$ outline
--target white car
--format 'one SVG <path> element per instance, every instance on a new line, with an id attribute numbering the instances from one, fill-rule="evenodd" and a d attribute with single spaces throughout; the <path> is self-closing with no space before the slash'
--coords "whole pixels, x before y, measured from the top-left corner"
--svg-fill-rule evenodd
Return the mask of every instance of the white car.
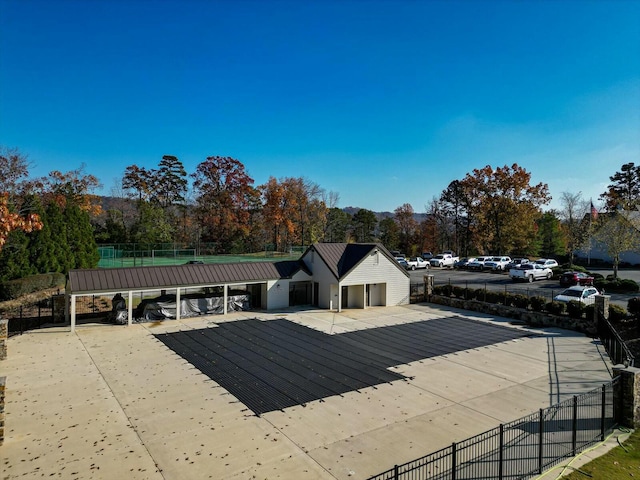
<path id="1" fill-rule="evenodd" d="M 508 270 L 507 265 L 511 262 L 511 258 L 508 256 L 499 256 L 497 257 L 492 257 L 492 259 L 484 263 L 484 269 L 489 269 L 493 271 L 503 271 Z"/>
<path id="2" fill-rule="evenodd" d="M 519 281 L 528 281 L 530 284 L 536 280 L 550 279 L 553 277 L 553 273 L 551 269 L 535 263 L 528 264 L 523 264 L 518 267 L 512 268 L 509 271 L 509 276 L 514 282 Z"/>
<path id="3" fill-rule="evenodd" d="M 466 268 L 470 270 L 482 270 L 484 267 L 485 262 L 489 261 L 494 257 L 486 257 L 482 256 L 484 257 L 478 257 L 472 261 L 471 261 L 467 264 Z"/>
<path id="4" fill-rule="evenodd" d="M 542 258 L 537 260 L 534 263 L 550 269 L 553 269 L 554 267 L 558 267 L 558 263 L 556 260 L 552 259 L 546 259 Z"/>
<path id="5" fill-rule="evenodd" d="M 554 301 L 562 302 L 577 301 L 586 305 L 594 304 L 595 300 L 595 296 L 600 294 L 595 287 L 589 286 L 573 286 L 566 289 L 558 295 L 554 297 Z"/>

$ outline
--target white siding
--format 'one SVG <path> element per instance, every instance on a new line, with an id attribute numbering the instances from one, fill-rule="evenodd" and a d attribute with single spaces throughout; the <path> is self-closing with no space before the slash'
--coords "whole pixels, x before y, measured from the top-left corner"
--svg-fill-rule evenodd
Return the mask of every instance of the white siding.
<path id="1" fill-rule="evenodd" d="M 280 280 L 269 280 L 267 283 L 267 302 L 266 306 L 267 310 L 271 310 L 285 308 L 289 307 L 289 279 L 282 279 Z"/>
<path id="2" fill-rule="evenodd" d="M 389 306 L 409 303 L 410 289 L 410 278 L 401 270 L 388 258 L 382 254 L 377 255 L 374 253 L 366 258 L 346 277 L 341 281 L 341 285 L 347 285 L 370 284 L 377 284 L 386 284 L 386 299 L 384 304 Z"/>
<path id="3" fill-rule="evenodd" d="M 313 281 L 319 284 L 318 300 L 317 301 L 319 308 L 329 309 L 333 309 L 337 308 L 337 290 L 332 289 L 332 285 L 337 287 L 337 280 L 333 274 L 317 253 L 311 251 L 304 256 L 302 260 L 313 275 Z"/>

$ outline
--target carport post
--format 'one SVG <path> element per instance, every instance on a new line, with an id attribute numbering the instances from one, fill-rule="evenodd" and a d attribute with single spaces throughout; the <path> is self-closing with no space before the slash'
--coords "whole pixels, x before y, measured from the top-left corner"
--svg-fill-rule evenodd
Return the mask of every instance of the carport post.
<path id="1" fill-rule="evenodd" d="M 227 304 L 228 290 L 228 286 L 226 283 L 223 287 L 223 315 L 226 315 L 227 313 Z"/>
<path id="2" fill-rule="evenodd" d="M 180 295 L 180 287 L 176 288 L 176 320 L 179 321 L 180 319 L 181 304 Z"/>
<path id="3" fill-rule="evenodd" d="M 76 322 L 76 296 L 71 294 L 70 299 L 70 306 L 71 328 L 71 332 L 75 332 Z"/>
<path id="4" fill-rule="evenodd" d="M 128 293 L 128 326 L 132 326 L 133 314 L 133 291 L 129 290 Z"/>

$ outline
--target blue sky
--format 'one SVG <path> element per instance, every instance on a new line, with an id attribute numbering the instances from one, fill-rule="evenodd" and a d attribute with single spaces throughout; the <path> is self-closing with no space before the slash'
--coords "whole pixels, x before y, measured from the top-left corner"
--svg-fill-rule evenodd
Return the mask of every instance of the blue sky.
<path id="1" fill-rule="evenodd" d="M 418 213 L 452 181 L 479 167 L 518 164 L 532 173 L 533 181 L 548 183 L 555 208 L 562 192 L 580 193 L 595 201 L 624 162 L 640 163 L 640 1 L 364 1 L 304 1 L 0 0 L 0 145 L 17 148 L 29 157 L 32 176 L 42 176 L 53 170 L 70 171 L 82 166 L 104 183 L 100 193 L 108 195 L 129 164 L 155 169 L 164 154 L 177 155 L 190 173 L 209 155 L 231 156 L 241 161 L 258 186 L 273 177 L 303 176 L 340 195 L 340 205 L 387 212 L 409 202 Z"/>

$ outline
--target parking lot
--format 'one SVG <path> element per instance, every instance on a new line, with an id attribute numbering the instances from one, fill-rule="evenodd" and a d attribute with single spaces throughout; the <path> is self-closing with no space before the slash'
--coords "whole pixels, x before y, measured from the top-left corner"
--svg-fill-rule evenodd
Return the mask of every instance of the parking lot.
<path id="1" fill-rule="evenodd" d="M 564 288 L 560 286 L 558 280 L 543 280 L 530 283 L 523 283 L 513 282 L 505 272 L 495 273 L 488 271 L 481 272 L 475 271 L 433 268 L 426 270 L 422 269 L 409 272 L 412 284 L 423 283 L 425 275 L 433 275 L 435 285 L 450 284 L 468 288 L 486 288 L 490 290 L 496 290 L 522 293 L 530 296 L 539 295 L 549 299 L 561 292 Z M 627 294 L 611 293 L 611 302 L 626 308 L 628 299 L 638 294 Z M 620 278 L 632 279 L 640 283 L 640 270 L 619 270 Z M 606 276 L 614 272 L 610 270 L 595 270 L 591 271 Z"/>

